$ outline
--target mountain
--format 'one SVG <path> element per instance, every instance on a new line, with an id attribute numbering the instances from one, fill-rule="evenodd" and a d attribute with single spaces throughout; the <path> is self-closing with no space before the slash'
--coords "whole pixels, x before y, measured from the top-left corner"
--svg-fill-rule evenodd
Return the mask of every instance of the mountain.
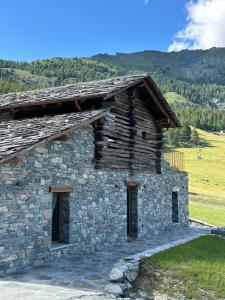
<path id="1" fill-rule="evenodd" d="M 42 60 L 38 60 L 31 62 L 20 62 L 0 60 L 0 93 L 6 93 L 12 91 L 20 91 L 51 86 L 62 85 L 82 81 L 107 78 L 113 76 L 118 76 L 133 73 L 148 73 L 152 76 L 159 86 L 164 94 L 171 92 L 183 97 L 191 103 L 214 108 L 225 108 L 225 48 L 213 48 L 208 50 L 187 50 L 176 52 L 145 51 L 133 53 L 117 53 L 116 55 L 100 54 L 94 56 L 90 58 L 55 58 Z"/>
<path id="2" fill-rule="evenodd" d="M 225 48 L 213 48 L 206 50 L 185 50 L 178 52 L 171 52 L 149 51 L 149 50 L 140 52 L 124 54 L 125 53 L 118 53 L 115 55 L 101 54 L 93 56 L 92 59 L 113 65 L 121 66 L 129 70 L 160 75 L 179 80 L 187 81 L 191 83 L 206 84 L 206 83 L 223 85 L 225 82 Z"/>

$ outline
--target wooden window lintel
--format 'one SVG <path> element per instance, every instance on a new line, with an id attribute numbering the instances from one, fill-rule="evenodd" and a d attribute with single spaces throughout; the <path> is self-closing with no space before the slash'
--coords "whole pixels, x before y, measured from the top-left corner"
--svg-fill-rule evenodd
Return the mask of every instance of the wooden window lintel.
<path id="1" fill-rule="evenodd" d="M 49 188 L 49 192 L 56 193 L 69 193 L 74 191 L 74 188 L 71 186 L 50 186 Z"/>
<path id="2" fill-rule="evenodd" d="M 135 187 L 139 186 L 141 184 L 137 181 L 131 180 L 126 180 L 125 182 L 126 186 Z"/>

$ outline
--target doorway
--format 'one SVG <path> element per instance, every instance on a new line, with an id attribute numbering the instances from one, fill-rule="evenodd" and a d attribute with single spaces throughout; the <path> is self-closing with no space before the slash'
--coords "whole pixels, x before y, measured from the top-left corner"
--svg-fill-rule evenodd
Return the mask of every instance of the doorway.
<path id="1" fill-rule="evenodd" d="M 138 236 L 138 187 L 136 186 L 128 186 L 127 189 L 127 233 L 128 241 L 131 241 L 137 238 Z"/>
<path id="2" fill-rule="evenodd" d="M 55 243 L 59 242 L 60 238 L 60 196 L 59 194 L 55 194 L 53 198 L 52 211 L 52 242 Z"/>
<path id="3" fill-rule="evenodd" d="M 53 193 L 52 206 L 52 228 L 51 235 L 52 243 L 69 243 L 69 227 L 70 221 L 69 223 L 70 218 L 69 201 L 69 194 L 67 193 Z"/>

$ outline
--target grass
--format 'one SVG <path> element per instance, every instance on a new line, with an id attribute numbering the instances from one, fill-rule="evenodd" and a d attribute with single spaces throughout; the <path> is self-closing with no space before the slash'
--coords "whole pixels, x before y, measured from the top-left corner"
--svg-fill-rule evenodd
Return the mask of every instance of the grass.
<path id="1" fill-rule="evenodd" d="M 142 259 L 140 273 L 136 281 L 134 286 L 136 290 L 140 289 L 143 290 L 151 295 L 153 290 L 171 296 L 183 295 L 188 299 L 218 299 L 225 298 L 225 239 L 214 236 L 204 236 L 187 243 L 156 254 L 151 257 Z"/>
<path id="2" fill-rule="evenodd" d="M 225 206 L 223 202 L 220 198 L 208 196 L 191 195 L 190 198 L 189 206 L 190 216 L 191 216 L 197 219 L 205 221 L 213 225 L 220 226 L 224 226 L 225 224 Z"/>
<path id="3" fill-rule="evenodd" d="M 185 153 L 185 170 L 189 173 L 190 207 L 190 215 L 191 217 L 203 220 L 214 225 L 223 226 L 225 225 L 225 182 L 224 178 L 225 170 L 225 133 L 210 133 L 202 130 L 198 130 L 201 140 L 205 141 L 207 146 L 203 147 L 184 148 L 176 149 Z"/>
<path id="4" fill-rule="evenodd" d="M 184 102 L 190 103 L 190 101 L 182 96 L 174 92 L 168 92 L 164 95 L 169 104 L 173 104 L 186 103 Z"/>

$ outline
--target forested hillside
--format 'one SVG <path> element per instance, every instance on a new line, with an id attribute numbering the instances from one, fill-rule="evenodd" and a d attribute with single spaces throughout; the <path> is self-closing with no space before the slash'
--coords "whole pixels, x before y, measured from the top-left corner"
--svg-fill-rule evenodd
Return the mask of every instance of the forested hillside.
<path id="1" fill-rule="evenodd" d="M 123 67 L 130 70 L 154 73 L 174 78 L 179 80 L 183 80 L 195 83 L 205 83 L 224 84 L 225 78 L 225 48 L 212 48 L 207 50 L 185 50 L 178 52 L 167 52 L 153 51 L 149 50 L 140 52 L 124 54 L 125 53 L 117 53 L 116 55 L 100 54 L 92 57 L 92 59 Z"/>
<path id="2" fill-rule="evenodd" d="M 183 126 L 181 128 L 169 130 L 165 132 L 165 141 L 167 145 L 176 146 L 191 146 L 200 145 L 204 146 L 204 142 L 200 140 L 197 132 L 195 128 L 202 129 L 207 131 L 216 132 L 225 131 L 225 110 L 221 109 L 214 109 L 206 107 L 184 106 L 179 105 L 175 104 L 170 105 L 176 113 Z"/>
<path id="3" fill-rule="evenodd" d="M 53 59 L 40 60 L 34 61 L 30 63 L 26 62 L 19 62 L 0 60 L 0 94 L 17 91 L 22 91 L 30 89 L 41 88 L 52 86 L 63 85 L 83 81 L 89 81 L 97 79 L 102 79 L 114 76 L 120 76 L 126 74 L 127 71 L 121 67 L 115 66 L 110 66 L 104 63 L 93 61 L 89 59 L 69 58 L 51 58 Z"/>

